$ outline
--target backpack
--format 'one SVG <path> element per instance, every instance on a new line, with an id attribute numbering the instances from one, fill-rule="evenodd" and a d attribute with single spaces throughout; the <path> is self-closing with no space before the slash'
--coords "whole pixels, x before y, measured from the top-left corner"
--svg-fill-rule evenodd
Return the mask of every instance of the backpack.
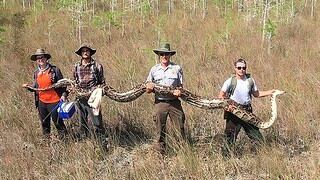
<path id="1" fill-rule="evenodd" d="M 232 74 L 231 77 L 231 83 L 229 87 L 228 86 L 226 93 L 227 91 L 227 97 L 229 97 L 229 99 L 231 95 L 233 95 L 235 89 L 237 84 L 237 79 L 235 74 Z M 249 82 L 249 85 L 248 85 L 250 89 L 249 94 L 251 95 L 253 91 L 254 85 L 253 79 L 252 78 L 250 74 L 246 74 L 246 76 Z"/>

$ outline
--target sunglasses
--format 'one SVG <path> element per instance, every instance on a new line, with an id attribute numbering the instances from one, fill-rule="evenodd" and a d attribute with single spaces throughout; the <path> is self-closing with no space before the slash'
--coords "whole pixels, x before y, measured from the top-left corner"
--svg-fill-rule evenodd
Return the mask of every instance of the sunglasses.
<path id="1" fill-rule="evenodd" d="M 239 70 L 242 70 L 240 69 L 245 70 L 246 70 L 246 67 L 235 67 Z"/>
<path id="2" fill-rule="evenodd" d="M 159 53 L 159 56 L 170 56 L 170 53 Z"/>

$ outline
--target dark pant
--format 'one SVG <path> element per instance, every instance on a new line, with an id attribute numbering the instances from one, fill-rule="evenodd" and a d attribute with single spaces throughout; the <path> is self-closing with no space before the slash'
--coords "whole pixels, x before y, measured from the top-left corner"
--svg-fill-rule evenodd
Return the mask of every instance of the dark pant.
<path id="1" fill-rule="evenodd" d="M 76 104 L 80 112 L 80 132 L 82 135 L 89 136 L 90 132 L 91 132 L 89 127 L 88 124 L 88 119 L 89 117 L 92 121 L 94 132 L 92 133 L 99 142 L 100 144 L 104 146 L 107 145 L 107 142 L 104 125 L 103 124 L 101 110 L 100 111 L 98 116 L 94 115 L 91 107 L 88 105 L 87 100 L 88 99 L 79 99 Z"/>
<path id="2" fill-rule="evenodd" d="M 43 135 L 48 136 L 50 135 L 51 129 L 50 123 L 50 119 L 52 119 L 53 122 L 58 131 L 59 137 L 62 138 L 66 135 L 66 127 L 62 119 L 58 117 L 57 107 L 58 103 L 44 103 L 40 101 L 39 102 L 38 109 L 41 123 Z"/>
<path id="3" fill-rule="evenodd" d="M 262 143 L 264 142 L 264 139 L 262 135 L 257 127 L 246 122 L 242 120 L 233 114 L 229 112 L 225 111 L 224 118 L 226 119 L 226 123 L 225 134 L 227 143 L 230 145 L 235 143 L 238 135 L 241 129 L 241 127 L 243 127 L 245 132 L 248 136 L 251 139 L 257 142 Z M 244 106 L 243 108 L 249 112 L 252 112 L 252 108 L 249 104 L 249 106 Z"/>
<path id="4" fill-rule="evenodd" d="M 185 141 L 186 138 L 184 125 L 185 121 L 185 115 L 182 108 L 180 100 L 176 99 L 175 100 L 169 101 L 162 101 L 156 100 L 155 103 L 155 119 L 157 126 L 159 137 L 158 142 L 160 147 L 160 151 L 163 152 L 165 151 L 166 143 L 165 144 L 166 132 L 166 127 L 167 117 L 169 116 L 171 120 L 173 123 L 175 131 L 180 131 L 182 137 Z"/>

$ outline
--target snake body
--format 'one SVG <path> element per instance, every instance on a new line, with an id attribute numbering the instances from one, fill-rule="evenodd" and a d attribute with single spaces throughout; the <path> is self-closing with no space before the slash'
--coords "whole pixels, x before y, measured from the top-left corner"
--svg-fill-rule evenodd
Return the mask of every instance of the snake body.
<path id="1" fill-rule="evenodd" d="M 277 117 L 277 113 L 276 96 L 285 92 L 277 90 L 272 94 L 271 99 L 271 110 L 272 108 L 271 118 L 267 121 L 263 121 L 258 117 L 256 115 L 245 110 L 239 105 L 230 99 L 209 99 L 196 95 L 184 88 L 179 88 L 181 92 L 180 98 L 187 103 L 202 109 L 228 109 L 232 113 L 244 121 L 249 123 L 259 128 L 264 129 L 269 128 L 274 122 Z M 141 83 L 133 88 L 126 92 L 119 92 L 110 86 L 105 84 L 102 88 L 106 96 L 115 101 L 120 102 L 130 102 L 135 100 L 141 96 L 146 92 L 146 83 Z M 76 86 L 74 81 L 67 79 L 61 79 L 56 83 L 51 86 L 42 89 L 29 87 L 31 89 L 38 91 L 43 91 L 54 88 L 69 86 L 71 86 L 71 89 L 79 96 L 89 96 L 92 92 L 84 92 Z M 178 88 L 155 84 L 154 88 L 154 92 L 163 95 L 172 94 L 174 90 Z M 230 106 L 232 107 L 230 110 Z"/>

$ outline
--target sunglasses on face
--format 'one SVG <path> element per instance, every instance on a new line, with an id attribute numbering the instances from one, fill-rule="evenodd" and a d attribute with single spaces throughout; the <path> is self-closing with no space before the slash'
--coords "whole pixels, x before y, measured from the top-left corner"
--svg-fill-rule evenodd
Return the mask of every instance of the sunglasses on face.
<path id="1" fill-rule="evenodd" d="M 159 53 L 159 56 L 170 56 L 170 53 Z"/>
<path id="2" fill-rule="evenodd" d="M 245 70 L 246 70 L 246 67 L 235 67 L 239 70 L 242 70 L 240 69 Z"/>

